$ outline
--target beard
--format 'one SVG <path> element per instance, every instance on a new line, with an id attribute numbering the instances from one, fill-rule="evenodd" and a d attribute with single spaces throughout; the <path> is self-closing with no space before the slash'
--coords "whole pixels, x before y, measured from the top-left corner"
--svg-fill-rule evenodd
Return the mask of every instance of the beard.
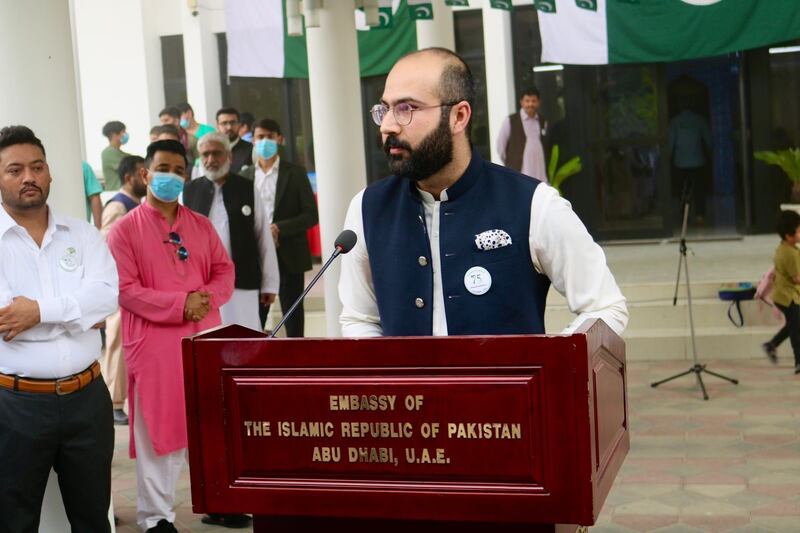
<path id="1" fill-rule="evenodd" d="M 231 162 L 227 161 L 218 168 L 219 169 L 213 170 L 208 168 L 203 165 L 202 167 L 205 175 L 209 180 L 216 181 L 223 177 L 227 176 L 230 170 Z"/>
<path id="2" fill-rule="evenodd" d="M 388 136 L 383 146 L 389 160 L 389 167 L 394 175 L 414 181 L 423 181 L 439 171 L 453 160 L 453 142 L 448 119 L 449 115 L 444 115 L 437 128 L 420 141 L 419 145 L 414 149 L 407 142 L 403 141 L 392 135 Z M 391 155 L 389 151 L 392 148 L 401 148 L 407 151 L 408 155 Z"/>
<path id="3" fill-rule="evenodd" d="M 14 209 L 18 210 L 37 209 L 46 204 L 49 194 L 49 185 L 43 189 L 35 185 L 26 185 L 20 192 L 17 198 L 3 190 L 2 197 L 2 203 Z M 23 192 L 27 192 L 32 190 L 40 193 L 32 197 L 27 195 L 23 198 Z"/>

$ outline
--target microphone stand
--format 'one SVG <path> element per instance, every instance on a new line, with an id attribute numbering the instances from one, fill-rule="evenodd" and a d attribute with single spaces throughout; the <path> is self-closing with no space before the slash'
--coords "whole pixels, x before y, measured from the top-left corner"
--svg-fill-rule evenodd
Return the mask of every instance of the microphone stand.
<path id="1" fill-rule="evenodd" d="M 678 378 L 694 373 L 703 395 L 704 400 L 710 400 L 702 378 L 703 373 L 728 381 L 735 385 L 739 384 L 737 380 L 706 369 L 707 364 L 699 364 L 697 355 L 695 331 L 693 317 L 693 311 L 687 253 L 686 238 L 689 207 L 688 192 L 689 188 L 684 188 L 683 217 L 679 251 L 679 260 L 675 290 L 673 301 L 673 306 L 677 305 L 678 291 L 680 282 L 682 265 L 685 275 L 691 340 L 693 360 L 693 366 L 685 371 L 656 382 L 651 383 L 651 387 L 655 387 Z"/>
<path id="2" fill-rule="evenodd" d="M 269 338 L 274 338 L 279 330 L 291 316 L 310 290 L 316 283 L 330 265 L 342 252 L 342 248 L 337 245 L 333 253 L 308 285 L 286 313 L 284 313 L 283 317 L 273 330 Z"/>

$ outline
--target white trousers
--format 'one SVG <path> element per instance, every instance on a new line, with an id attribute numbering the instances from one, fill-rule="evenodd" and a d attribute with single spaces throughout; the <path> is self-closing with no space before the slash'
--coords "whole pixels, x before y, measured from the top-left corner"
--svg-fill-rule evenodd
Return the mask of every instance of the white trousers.
<path id="1" fill-rule="evenodd" d="M 260 332 L 263 331 L 263 326 L 260 322 L 259 309 L 259 290 L 250 290 L 234 289 L 231 299 L 227 303 L 220 307 L 221 320 L 224 325 L 237 324 L 253 329 Z"/>
<path id="2" fill-rule="evenodd" d="M 183 449 L 164 455 L 157 455 L 154 450 L 143 417 L 139 408 L 137 392 L 133 427 L 136 451 L 137 493 L 137 523 L 142 530 L 146 530 L 157 525 L 159 520 L 165 519 L 171 523 L 175 522 L 174 504 L 176 488 L 186 457 L 187 450 Z"/>

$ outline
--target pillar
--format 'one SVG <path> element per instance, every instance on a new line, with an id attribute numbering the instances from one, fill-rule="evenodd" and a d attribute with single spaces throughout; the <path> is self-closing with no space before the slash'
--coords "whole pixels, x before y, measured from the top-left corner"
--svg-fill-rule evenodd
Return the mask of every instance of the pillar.
<path id="1" fill-rule="evenodd" d="M 48 202 L 59 213 L 85 219 L 85 208 L 81 165 L 80 118 L 71 26 L 70 3 L 44 0 L 30 0 L 23 2 L 4 0 L 0 5 L 0 73 L 0 113 L 1 127 L 19 124 L 29 126 L 42 141 L 45 147 L 53 181 Z"/>
<path id="2" fill-rule="evenodd" d="M 362 107 L 358 51 L 355 25 L 353 0 L 325 1 L 319 12 L 319 27 L 306 28 L 315 163 L 316 167 L 323 261 L 333 250 L 335 239 L 342 230 L 347 208 L 353 196 L 366 185 L 366 170 L 362 124 L 365 111 Z M 338 292 L 340 264 L 337 260 L 327 272 L 325 279 L 325 305 L 328 336 L 340 336 L 339 317 L 341 307 Z"/>
<path id="3" fill-rule="evenodd" d="M 511 13 L 505 10 L 497 9 L 491 7 L 488 0 L 484 0 L 483 9 L 483 23 L 487 98 L 491 151 L 491 158 L 493 162 L 500 163 L 496 148 L 496 140 L 503 122 L 507 116 L 515 112 L 517 107 L 514 77 L 511 20 Z"/>
<path id="4" fill-rule="evenodd" d="M 431 47 L 443 47 L 455 51 L 455 42 L 453 20 L 453 13 L 451 7 L 445 4 L 444 0 L 432 0 L 433 13 L 434 17 L 432 20 L 418 20 L 416 24 L 418 48 L 421 49 Z"/>
<path id="5" fill-rule="evenodd" d="M 222 98 L 219 63 L 219 55 L 216 37 L 211 28 L 211 19 L 212 13 L 207 9 L 199 7 L 193 11 L 182 1 L 180 7 L 183 32 L 183 37 L 186 77 L 187 97 L 195 112 L 196 119 L 200 122 L 215 125 L 216 111 L 222 107 Z M 179 102 L 168 102 L 171 106 Z"/>

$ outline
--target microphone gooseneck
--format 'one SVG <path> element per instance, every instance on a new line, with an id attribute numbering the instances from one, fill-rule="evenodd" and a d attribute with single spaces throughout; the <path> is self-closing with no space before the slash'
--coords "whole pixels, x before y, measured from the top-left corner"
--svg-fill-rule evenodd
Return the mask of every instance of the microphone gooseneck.
<path id="1" fill-rule="evenodd" d="M 292 315 L 310 290 L 317 282 L 330 265 L 339 255 L 348 253 L 355 245 L 357 241 L 357 235 L 351 230 L 343 230 L 337 237 L 334 243 L 334 251 L 326 262 L 297 299 L 283 317 L 274 329 L 269 338 L 274 338 L 279 330 Z"/>

